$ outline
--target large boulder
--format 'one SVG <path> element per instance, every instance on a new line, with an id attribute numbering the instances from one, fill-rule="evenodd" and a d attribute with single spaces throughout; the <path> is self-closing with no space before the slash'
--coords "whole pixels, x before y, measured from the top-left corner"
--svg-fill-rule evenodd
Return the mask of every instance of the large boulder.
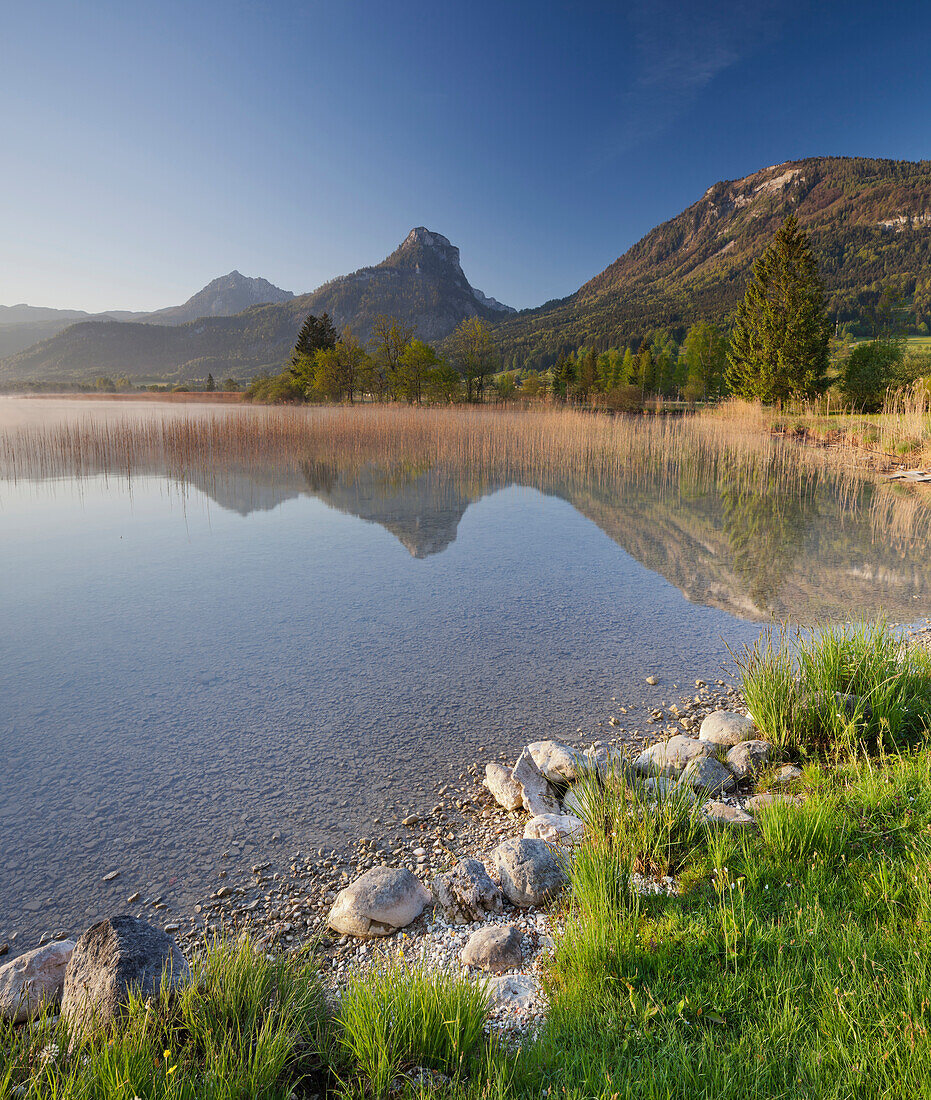
<path id="1" fill-rule="evenodd" d="M 675 735 L 667 740 L 658 742 L 650 746 L 640 754 L 634 765 L 637 771 L 643 775 L 665 777 L 678 777 L 693 758 L 709 756 L 715 751 L 711 745 L 683 735 Z"/>
<path id="2" fill-rule="evenodd" d="M 94 924 L 78 939 L 67 967 L 63 992 L 61 1012 L 75 1034 L 110 1025 L 123 1011 L 131 994 L 146 999 L 155 998 L 164 987 L 175 988 L 190 978 L 189 967 L 173 939 L 164 932 L 135 917 L 123 914 Z"/>
<path id="3" fill-rule="evenodd" d="M 535 817 L 528 821 L 524 829 L 524 838 L 529 839 L 537 839 L 556 844 L 568 841 L 581 840 L 584 833 L 584 823 L 578 816 L 569 813 L 565 814 L 548 814 Z"/>
<path id="4" fill-rule="evenodd" d="M 512 778 L 521 787 L 523 807 L 533 816 L 550 813 L 559 813 L 559 802 L 557 796 L 537 766 L 529 749 L 525 747 L 512 770 Z"/>
<path id="5" fill-rule="evenodd" d="M 437 875 L 432 882 L 433 893 L 446 919 L 454 924 L 466 924 L 482 920 L 489 914 L 500 914 L 503 910 L 503 895 L 489 876 L 482 862 L 476 859 L 464 859 L 451 870 Z"/>
<path id="6" fill-rule="evenodd" d="M 736 790 L 736 782 L 730 770 L 712 756 L 696 756 L 684 768 L 678 781 L 679 786 L 713 795 Z"/>
<path id="7" fill-rule="evenodd" d="M 511 769 L 494 762 L 486 765 L 486 772 L 483 784 L 498 804 L 508 810 L 519 810 L 523 805 L 521 785 L 512 778 Z"/>
<path id="8" fill-rule="evenodd" d="M 753 739 L 758 731 L 750 719 L 738 713 L 719 710 L 707 715 L 702 722 L 698 735 L 700 741 L 715 746 L 731 747 L 741 742 Z"/>
<path id="9" fill-rule="evenodd" d="M 431 899 L 430 893 L 413 873 L 403 868 L 374 867 L 338 893 L 328 917 L 329 928 L 341 934 L 362 937 L 386 936 L 408 925 L 419 916 Z"/>
<path id="10" fill-rule="evenodd" d="M 772 748 L 767 742 L 760 740 L 750 740 L 741 742 L 731 748 L 726 757 L 726 764 L 738 782 L 750 779 L 763 769 L 770 761 L 772 754 Z"/>
<path id="11" fill-rule="evenodd" d="M 0 1019 L 19 1024 L 37 1015 L 43 1007 L 56 1008 L 61 1001 L 66 970 L 76 943 L 71 940 L 61 940 L 25 953 L 12 960 L 0 968 Z"/>
<path id="12" fill-rule="evenodd" d="M 515 905 L 524 908 L 545 904 L 566 885 L 566 876 L 550 847 L 540 839 L 511 839 L 500 844 L 491 855 L 498 873 L 504 895 Z"/>
<path id="13" fill-rule="evenodd" d="M 564 785 L 574 782 L 586 767 L 584 756 L 579 752 L 553 740 L 530 743 L 526 748 L 542 776 L 553 784 Z"/>
<path id="14" fill-rule="evenodd" d="M 480 929 L 473 933 L 463 949 L 460 958 L 463 965 L 496 974 L 519 969 L 523 964 L 522 947 L 522 934 L 515 924 L 494 925 Z"/>

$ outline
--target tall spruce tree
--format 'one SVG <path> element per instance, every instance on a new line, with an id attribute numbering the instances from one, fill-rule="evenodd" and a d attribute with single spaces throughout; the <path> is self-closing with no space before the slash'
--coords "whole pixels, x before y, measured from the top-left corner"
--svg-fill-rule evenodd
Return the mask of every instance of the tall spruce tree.
<path id="1" fill-rule="evenodd" d="M 291 363 L 292 367 L 298 364 L 302 357 L 312 357 L 318 350 L 331 349 L 336 345 L 338 337 L 334 326 L 328 314 L 324 312 L 319 318 L 311 314 L 307 316 L 299 332 L 291 357 Z"/>
<path id="2" fill-rule="evenodd" d="M 744 299 L 738 308 L 728 351 L 728 383 L 739 396 L 769 403 L 781 402 L 793 396 L 812 397 L 821 391 L 828 362 L 830 326 L 825 310 L 824 292 L 807 236 L 800 228 L 794 215 L 789 215 L 771 242 L 754 264 Z"/>
<path id="3" fill-rule="evenodd" d="M 317 353 L 334 349 L 338 341 L 336 330 L 328 314 L 324 312 L 319 318 L 311 314 L 306 318 L 299 332 L 298 337 L 290 358 L 290 367 L 287 373 L 300 388 L 306 398 L 312 395 L 316 382 L 315 374 L 317 365 L 316 361 Z"/>

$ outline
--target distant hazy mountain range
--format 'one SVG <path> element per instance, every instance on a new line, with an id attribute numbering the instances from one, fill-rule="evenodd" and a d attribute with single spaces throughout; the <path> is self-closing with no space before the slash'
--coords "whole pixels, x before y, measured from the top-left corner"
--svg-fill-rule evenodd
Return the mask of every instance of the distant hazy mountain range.
<path id="1" fill-rule="evenodd" d="M 184 379 L 212 374 L 247 378 L 262 370 L 281 371 L 306 314 L 328 312 L 339 329 L 348 324 L 357 335 L 366 340 L 379 313 L 392 315 L 414 324 L 419 338 L 438 341 L 449 334 L 463 318 L 476 315 L 493 322 L 515 311 L 471 287 L 460 266 L 459 251 L 446 237 L 418 226 L 384 262 L 328 282 L 314 292 L 295 297 L 262 280 L 248 280 L 262 286 L 255 293 L 278 295 L 232 316 L 197 311 L 217 300 L 219 286 L 239 273 L 215 281 L 183 306 L 126 322 L 92 318 L 72 324 L 57 335 L 0 362 L 0 380 L 82 380 L 101 375 L 123 374 L 133 380 Z"/>
<path id="2" fill-rule="evenodd" d="M 181 305 L 152 312 L 110 311 L 94 315 L 80 310 L 62 310 L 24 305 L 0 306 L 0 357 L 6 357 L 56 335 L 77 322 L 142 321 L 152 324 L 175 325 L 205 317 L 231 316 L 257 304 L 284 302 L 294 297 L 292 292 L 282 290 L 262 278 L 248 278 L 236 270 L 211 282 Z"/>
<path id="3" fill-rule="evenodd" d="M 63 311 L 52 318 L 17 313 L 30 307 L 0 309 L 0 380 L 86 380 L 101 374 L 124 374 L 138 381 L 232 375 L 243 380 L 262 370 L 280 371 L 306 314 L 326 312 L 365 340 L 378 314 L 389 314 L 416 325 L 420 338 L 440 342 L 465 316 L 478 315 L 493 324 L 504 366 L 547 367 L 559 353 L 589 342 L 602 346 L 620 345 L 660 327 L 683 327 L 698 319 L 723 320 L 742 296 L 749 268 L 786 215 L 793 211 L 809 234 L 827 288 L 830 312 L 840 320 L 859 317 L 874 304 L 884 284 L 897 279 L 917 310 L 931 319 L 931 163 L 831 157 L 792 161 L 710 187 L 698 201 L 651 232 L 572 295 L 518 314 L 471 287 L 460 266 L 458 249 L 440 234 L 417 227 L 384 262 L 331 281 L 312 293 L 294 297 L 262 280 L 246 280 L 236 272 L 209 285 L 182 306 L 141 317 L 109 314 L 94 318 Z M 26 347 L 23 326 L 35 325 L 33 345 Z"/>

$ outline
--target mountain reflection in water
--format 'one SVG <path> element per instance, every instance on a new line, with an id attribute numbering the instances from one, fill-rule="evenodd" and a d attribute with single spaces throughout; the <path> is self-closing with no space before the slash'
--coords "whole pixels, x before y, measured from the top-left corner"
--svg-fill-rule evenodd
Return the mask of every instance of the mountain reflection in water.
<path id="1" fill-rule="evenodd" d="M 825 472 L 787 484 L 763 464 L 749 470 L 738 465 L 715 480 L 688 469 L 673 486 L 659 479 L 626 480 L 621 488 L 550 476 L 534 488 L 565 501 L 600 528 L 638 562 L 673 583 L 691 602 L 718 608 L 745 620 L 791 619 L 800 622 L 885 614 L 896 620 L 909 620 L 931 607 L 931 561 L 925 537 L 927 517 L 920 508 L 915 522 L 911 499 L 902 499 L 912 521 L 901 531 L 894 508 L 876 508 L 877 485 L 868 478 L 854 479 Z M 310 495 L 336 510 L 386 528 L 416 559 L 442 553 L 455 541 L 459 524 L 470 505 L 514 482 L 438 467 L 407 464 L 341 469 L 323 460 L 304 461 L 297 470 L 225 466 L 207 476 L 191 472 L 186 479 L 221 507 L 241 514 L 270 509 L 301 495 Z"/>

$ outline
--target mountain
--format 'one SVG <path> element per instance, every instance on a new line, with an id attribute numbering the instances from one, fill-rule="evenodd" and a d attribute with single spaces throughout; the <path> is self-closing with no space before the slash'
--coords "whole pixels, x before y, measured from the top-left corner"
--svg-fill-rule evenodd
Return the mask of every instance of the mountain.
<path id="1" fill-rule="evenodd" d="M 79 310 L 64 310 L 26 305 L 0 306 L 0 359 L 6 358 L 59 334 L 77 322 L 143 321 L 160 325 L 176 325 L 203 317 L 230 316 L 257 304 L 286 302 L 295 296 L 291 292 L 282 290 L 264 279 L 246 277 L 236 270 L 226 275 L 215 279 L 183 304 L 150 313 L 115 310 L 94 314 Z"/>
<path id="2" fill-rule="evenodd" d="M 415 325 L 417 337 L 427 341 L 439 340 L 450 334 L 464 317 L 477 315 L 491 321 L 516 312 L 472 287 L 461 269 L 459 249 L 444 236 L 418 226 L 413 229 L 401 245 L 381 263 L 333 280 L 304 298 L 305 313 L 330 313 L 338 328 L 347 325 L 364 340 L 370 336 L 374 320 L 381 314 L 391 315 Z"/>
<path id="3" fill-rule="evenodd" d="M 742 298 L 750 268 L 788 213 L 795 213 L 810 238 L 828 294 L 829 312 L 841 321 L 860 317 L 876 302 L 882 285 L 896 280 L 921 316 L 931 323 L 931 161 L 913 162 L 860 158 L 826 157 L 803 159 L 765 168 L 741 179 L 716 183 L 682 213 L 657 227 L 574 294 L 502 322 L 496 333 L 505 363 L 516 366 L 548 366 L 560 353 L 591 342 L 601 347 L 624 345 L 660 327 L 684 327 L 698 319 L 724 320 Z"/>
<path id="4" fill-rule="evenodd" d="M 262 278 L 249 278 L 236 270 L 214 280 L 180 306 L 170 307 L 145 315 L 144 319 L 149 323 L 176 325 L 206 317 L 229 316 L 239 313 L 255 305 L 285 302 L 294 297 L 293 293 L 279 288 Z"/>
<path id="5" fill-rule="evenodd" d="M 112 311 L 105 314 L 93 315 L 81 310 L 66 310 L 17 304 L 13 306 L 0 306 L 0 358 L 6 357 L 55 335 L 77 321 L 96 317 L 122 320 L 145 316 L 131 311 Z"/>
<path id="6" fill-rule="evenodd" d="M 419 226 L 381 263 L 328 282 L 314 292 L 267 305 L 256 305 L 230 317 L 206 315 L 179 325 L 154 315 L 144 322 L 119 323 L 91 320 L 72 325 L 56 336 L 0 361 L 0 381 L 56 380 L 77 381 L 104 375 L 123 375 L 135 381 L 202 379 L 207 373 L 246 379 L 263 370 L 278 372 L 284 364 L 306 314 L 328 312 L 339 329 L 348 324 L 359 337 L 367 340 L 377 315 L 388 314 L 415 325 L 419 338 L 438 341 L 449 334 L 463 318 L 477 315 L 492 322 L 515 311 L 472 288 L 462 271 L 458 249 L 445 237 Z"/>

